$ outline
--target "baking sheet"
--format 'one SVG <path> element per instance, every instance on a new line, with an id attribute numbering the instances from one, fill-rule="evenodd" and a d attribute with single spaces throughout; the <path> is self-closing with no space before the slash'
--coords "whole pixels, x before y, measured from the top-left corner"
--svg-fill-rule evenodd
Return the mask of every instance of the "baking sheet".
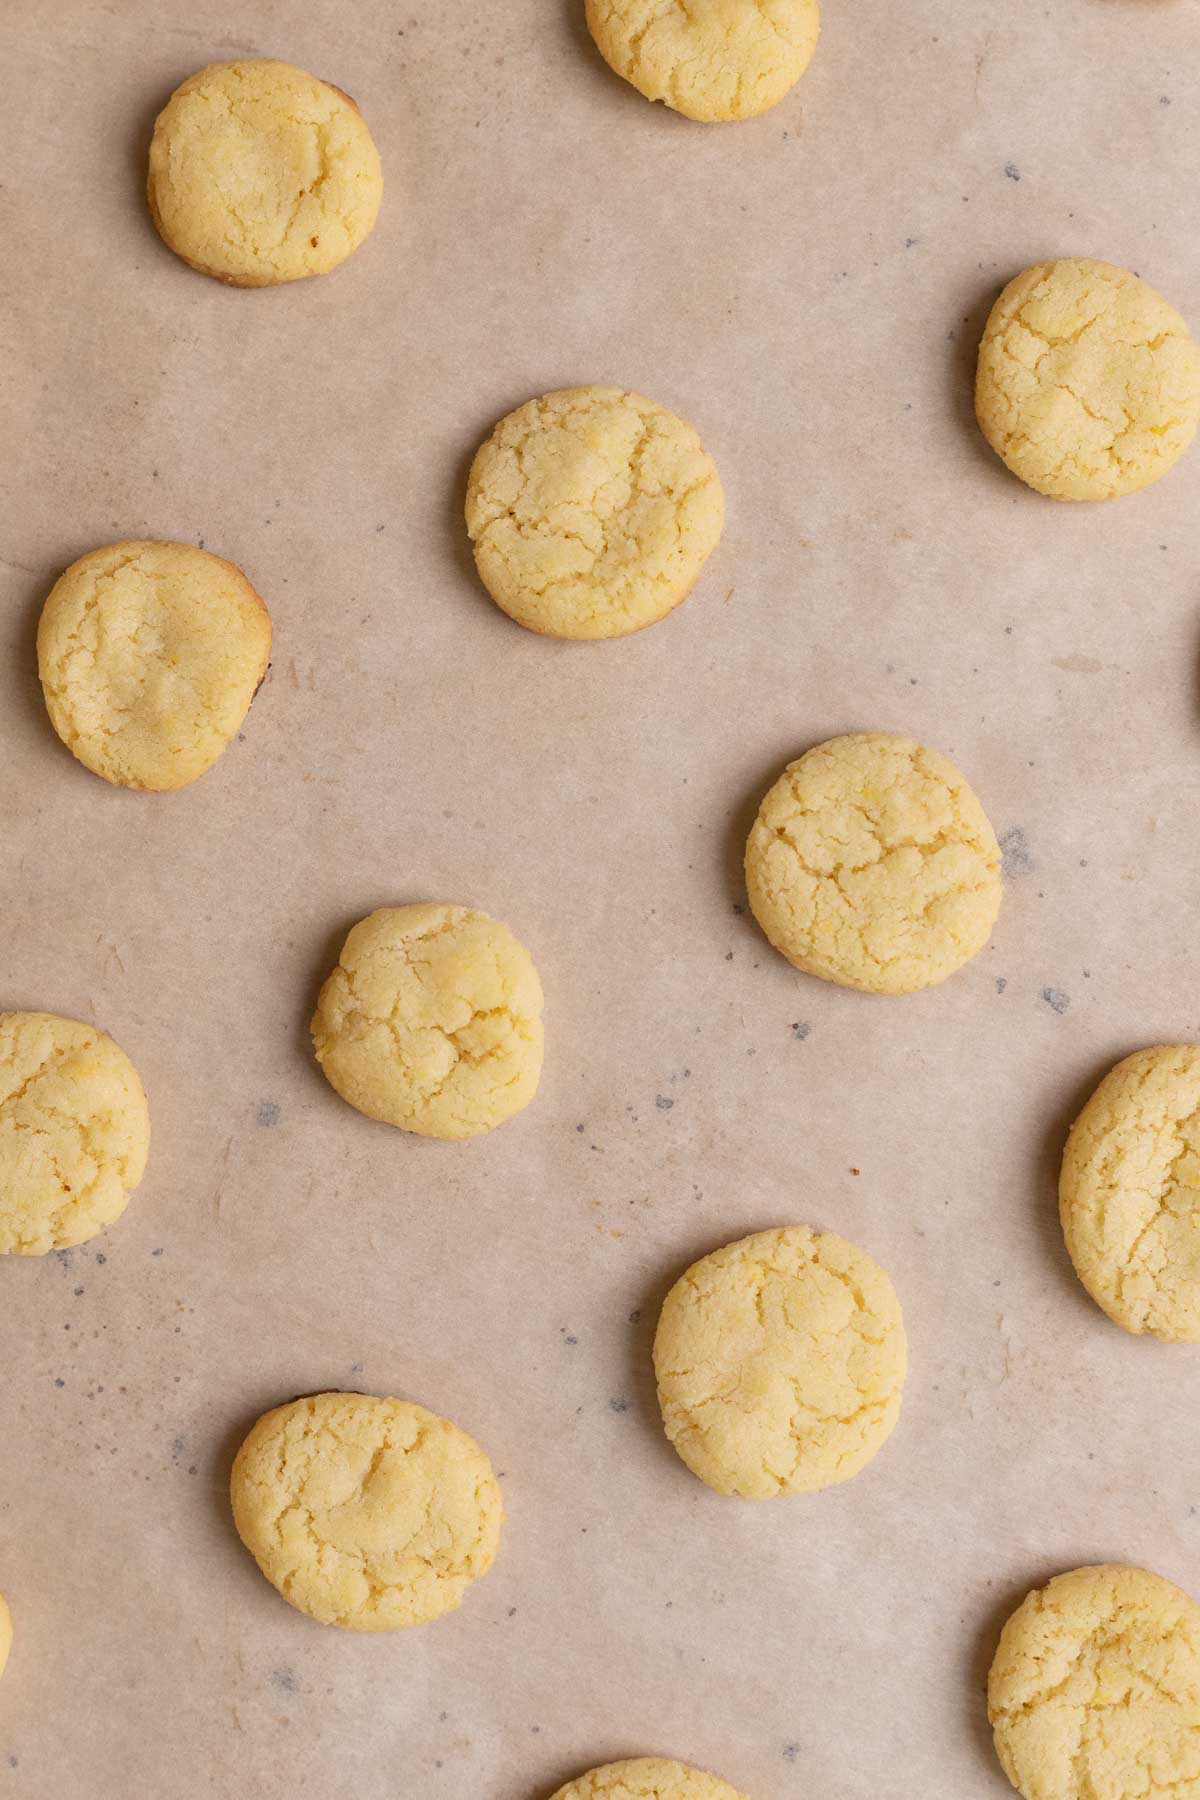
<path id="1" fill-rule="evenodd" d="M 757 1800 L 958 1800 L 1008 1791 L 989 1750 L 981 1687 L 1001 1619 L 1031 1583 L 1086 1559 L 1143 1561 L 1200 1594 L 1198 1353 L 1125 1337 L 1078 1289 L 1057 1233 L 1053 1182 L 1065 1125 L 1102 1070 L 1136 1045 L 1200 1035 L 1194 923 L 1200 866 L 1200 453 L 1147 494 L 1099 507 L 1055 506 L 1009 478 L 973 430 L 969 373 L 983 315 L 1003 280 L 1038 257 L 1085 252 L 1138 269 L 1200 325 L 1195 196 L 1200 13 L 1185 0 L 1007 0 L 1004 8 L 828 0 L 818 56 L 793 96 L 757 123 L 700 127 L 643 102 L 589 48 L 578 0 L 296 1 L 9 0 L 0 17 L 5 104 L 0 621 L 3 1004 L 94 1017 L 130 1052 L 147 1084 L 155 1133 L 147 1178 L 118 1226 L 74 1253 L 0 1267 L 0 1578 L 18 1633 L 0 1695 L 0 1796 L 124 1800 L 128 1795 L 535 1800 L 595 1761 L 655 1750 L 715 1768 Z M 648 1355 L 658 1301 L 685 1264 L 726 1239 L 790 1219 L 838 1228 L 887 1266 L 905 1303 L 912 1369 L 900 1428 L 867 1473 L 818 1497 L 754 1505 L 718 1499 L 691 1478 L 660 1436 Z M 909 731 L 955 756 L 1005 839 L 1010 880 L 992 947 L 942 989 L 884 1002 L 804 980 L 769 950 L 743 911 L 739 851 L 759 795 L 789 757 L 835 731 Z M 590 379 L 638 387 L 697 423 L 727 486 L 727 532 L 689 603 L 642 636 L 593 647 L 541 641 L 503 619 L 476 584 L 459 515 L 467 459 L 495 418 L 534 393 Z M 323 1630 L 280 1602 L 235 1539 L 225 1496 L 232 1451 L 262 1408 L 328 1385 L 412 1396 L 466 1426 L 502 1470 L 508 1517 L 499 1562 L 452 1618 L 382 1639 Z M 55 573 L 93 544 L 145 533 L 202 542 L 243 565 L 274 613 L 275 664 L 238 744 L 192 789 L 163 797 L 114 791 L 76 766 L 47 725 L 33 668 L 34 621 Z M 306 1016 L 347 925 L 378 903 L 461 900 L 505 918 L 535 953 L 547 992 L 547 1066 L 536 1104 L 485 1141 L 434 1145 L 367 1123 L 335 1098 L 307 1054 Z M 388 193 L 373 239 L 335 276 L 268 292 L 231 291 L 191 273 L 157 242 L 139 195 L 148 126 L 175 83 L 207 61 L 258 53 L 294 60 L 355 94 L 382 149 Z"/>

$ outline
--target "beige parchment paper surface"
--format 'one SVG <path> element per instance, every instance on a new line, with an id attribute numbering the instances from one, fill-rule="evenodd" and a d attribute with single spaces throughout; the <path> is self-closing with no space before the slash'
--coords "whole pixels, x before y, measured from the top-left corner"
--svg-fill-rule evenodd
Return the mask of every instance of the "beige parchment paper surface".
<path id="1" fill-rule="evenodd" d="M 1 1006 L 50 1008 L 102 1022 L 143 1073 L 155 1130 L 148 1176 L 120 1224 L 77 1252 L 0 1266 L 0 1578 L 17 1630 L 0 1697 L 0 1795 L 21 1799 L 537 1800 L 592 1762 L 655 1750 L 715 1768 L 757 1800 L 979 1800 L 1008 1791 L 991 1755 L 981 1688 L 1001 1619 L 1030 1585 L 1082 1560 L 1141 1561 L 1200 1594 L 1200 1352 L 1126 1337 L 1078 1289 L 1059 1239 L 1053 1186 L 1066 1124 L 1103 1069 L 1137 1045 L 1200 1035 L 1195 926 L 1200 875 L 1200 453 L 1144 495 L 1101 506 L 1056 506 L 1011 479 L 974 431 L 969 382 L 981 321 L 1000 284 L 1035 258 L 1092 253 L 1139 270 L 1200 327 L 1200 12 L 1187 0 L 827 1 L 820 49 L 802 85 L 759 122 L 701 127 L 646 103 L 602 66 L 572 0 L 109 0 L 9 0 L 3 11 L 0 618 Z M 906 1307 L 912 1370 L 899 1430 L 861 1478 L 817 1497 L 752 1505 L 717 1498 L 692 1479 L 661 1438 L 648 1354 L 660 1297 L 693 1257 L 748 1230 L 795 1219 L 839 1229 L 888 1267 Z M 1007 847 L 1007 894 L 992 946 L 948 985 L 905 1000 L 874 1000 L 797 976 L 744 914 L 740 849 L 758 797 L 786 760 L 836 731 L 907 731 L 951 753 L 974 783 Z M 496 417 L 536 392 L 591 379 L 639 388 L 694 421 L 719 464 L 729 500 L 726 536 L 686 606 L 642 636 L 592 647 L 537 640 L 502 617 L 476 584 L 460 518 L 467 460 Z M 317 1627 L 279 1600 L 234 1537 L 225 1494 L 232 1451 L 261 1409 L 325 1386 L 413 1396 L 477 1434 L 502 1474 L 508 1517 L 498 1564 L 450 1619 L 381 1639 Z M 114 791 L 75 764 L 48 727 L 33 669 L 35 616 L 56 573 L 92 545 L 139 534 L 198 541 L 243 565 L 274 613 L 275 663 L 237 744 L 194 788 L 164 797 Z M 494 1136 L 458 1146 L 419 1141 L 362 1120 L 328 1089 L 308 1054 L 306 1017 L 347 925 L 374 905 L 423 898 L 469 902 L 507 920 L 535 953 L 548 995 L 546 1073 L 535 1105 Z M 356 95 L 383 153 L 388 190 L 376 234 L 335 276 L 272 291 L 234 292 L 187 270 L 155 238 L 140 196 L 148 127 L 174 85 L 202 64 L 245 54 L 286 57 Z"/>

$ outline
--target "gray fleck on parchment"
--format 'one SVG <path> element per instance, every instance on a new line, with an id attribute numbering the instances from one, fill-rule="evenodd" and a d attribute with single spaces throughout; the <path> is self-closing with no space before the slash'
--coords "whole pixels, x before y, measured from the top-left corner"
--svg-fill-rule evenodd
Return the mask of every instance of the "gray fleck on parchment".
<path id="1" fill-rule="evenodd" d="M 1017 825 L 1005 831 L 998 839 L 1002 855 L 1002 874 L 1008 880 L 1032 871 L 1034 864 L 1024 829 Z"/>
<path id="2" fill-rule="evenodd" d="M 278 1104 L 272 1101 L 259 1101 L 256 1111 L 256 1124 L 261 1128 L 271 1129 L 278 1125 L 280 1114 L 280 1108 Z"/>
<path id="3" fill-rule="evenodd" d="M 1045 986 L 1041 991 L 1041 998 L 1055 1013 L 1061 1015 L 1066 1013 L 1070 1004 L 1070 996 L 1062 990 Z"/>

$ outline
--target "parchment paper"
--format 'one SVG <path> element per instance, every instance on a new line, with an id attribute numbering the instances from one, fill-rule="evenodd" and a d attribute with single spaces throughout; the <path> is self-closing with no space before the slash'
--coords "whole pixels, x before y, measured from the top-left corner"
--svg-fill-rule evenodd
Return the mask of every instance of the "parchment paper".
<path id="1" fill-rule="evenodd" d="M 37 1800 L 314 1795 L 322 1800 L 537 1800 L 595 1761 L 656 1750 L 714 1768 L 757 1800 L 962 1800 L 1007 1792 L 990 1750 L 981 1687 L 1002 1618 L 1032 1583 L 1087 1559 L 1144 1562 L 1200 1594 L 1200 1356 L 1119 1333 L 1081 1293 L 1060 1243 L 1053 1187 L 1065 1126 L 1102 1071 L 1137 1045 L 1198 1036 L 1200 453 L 1141 497 L 1075 508 L 1042 500 L 1010 478 L 973 429 L 969 378 L 982 317 L 1003 280 L 1038 257 L 1094 253 L 1140 271 L 1200 327 L 1198 11 L 1188 0 L 826 1 L 821 48 L 801 86 L 760 122 L 701 127 L 647 103 L 607 71 L 585 37 L 579 1 L 9 0 L 3 11 L 2 899 L 2 1004 L 94 1017 L 130 1052 L 147 1084 L 155 1130 L 148 1176 L 119 1225 L 76 1253 L 0 1266 L 0 1588 L 12 1601 L 17 1643 L 0 1691 L 0 1796 Z M 659 1300 L 690 1259 L 747 1231 L 787 1220 L 838 1228 L 890 1270 L 906 1307 L 912 1369 L 900 1428 L 867 1473 L 815 1498 L 747 1505 L 710 1495 L 661 1437 L 648 1355 Z M 910 731 L 960 762 L 1006 841 L 1010 879 L 993 946 L 948 985 L 902 1001 L 861 997 L 795 975 L 744 916 L 740 848 L 759 796 L 787 759 L 836 731 Z M 729 498 L 726 537 L 686 606 L 640 637 L 588 647 L 539 640 L 503 618 L 475 581 L 460 515 L 467 459 L 496 417 L 537 392 L 589 379 L 636 386 L 694 421 L 717 460 Z M 277 1598 L 234 1537 L 225 1494 L 232 1451 L 261 1409 L 330 1385 L 413 1396 L 477 1434 L 502 1472 L 508 1515 L 499 1562 L 456 1614 L 431 1627 L 370 1639 L 315 1626 Z M 55 574 L 92 545 L 143 533 L 203 542 L 245 567 L 275 616 L 275 666 L 236 746 L 192 789 L 157 798 L 113 790 L 72 762 L 45 719 L 32 658 L 36 613 Z M 362 1120 L 328 1089 L 307 1050 L 310 1003 L 349 923 L 378 903 L 461 900 L 506 919 L 535 953 L 548 995 L 542 1091 L 520 1120 L 464 1146 L 423 1142 Z M 157 242 L 140 197 L 148 127 L 173 86 L 201 64 L 242 54 L 286 57 L 355 94 L 382 149 L 388 195 L 373 239 L 334 276 L 267 292 L 230 291 L 189 271 Z"/>

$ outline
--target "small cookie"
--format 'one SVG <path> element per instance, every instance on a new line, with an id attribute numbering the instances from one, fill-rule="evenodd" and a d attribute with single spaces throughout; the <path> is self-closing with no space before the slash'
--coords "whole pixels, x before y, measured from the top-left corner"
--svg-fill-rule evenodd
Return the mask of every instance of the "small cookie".
<path id="1" fill-rule="evenodd" d="M 687 1765 L 668 1759 L 650 1757 L 626 1760 L 597 1767 L 567 1783 L 552 1796 L 552 1800 L 747 1800 L 746 1796 L 718 1777 Z"/>
<path id="2" fill-rule="evenodd" d="M 999 1759 L 1013 1786 L 1028 1800 L 1153 1800 L 1158 1796 L 1200 1795 L 1200 1606 L 1165 1578 L 1128 1565 L 1103 1565 L 1076 1569 L 1031 1592 L 1005 1625 L 988 1680 L 988 1711 Z"/>
<path id="3" fill-rule="evenodd" d="M 503 1516 L 502 1498 L 487 1455 L 461 1428 L 413 1403 L 355 1393 L 322 1393 L 285 1404 L 260 1417 L 237 1452 L 231 1475 L 231 1503 L 237 1531 L 266 1577 L 290 1604 L 316 1620 L 361 1632 L 381 1632 L 429 1622 L 458 1607 L 471 1583 L 486 1572 L 495 1558 Z"/>
<path id="4" fill-rule="evenodd" d="M 658 1324 L 653 1351 L 659 1401 L 668 1437 L 687 1466 L 716 1492 L 750 1499 L 815 1491 L 849 1479 L 866 1466 L 890 1435 L 899 1414 L 908 1354 L 900 1305 L 888 1276 L 865 1252 L 838 1236 L 796 1226 L 759 1232 L 720 1249 L 692 1265 L 668 1293 Z"/>
<path id="5" fill-rule="evenodd" d="M 4 1596 L 0 1594 L 0 1677 L 4 1672 L 11 1648 L 13 1635 L 10 1611 Z"/>
<path id="6" fill-rule="evenodd" d="M 641 395 L 611 387 L 587 386 L 553 392 L 527 403 L 502 419 L 476 454 L 467 480 L 466 521 L 481 579 L 496 603 L 519 623 L 541 634 L 574 639 L 612 638 L 637 631 L 660 620 L 688 595 L 721 535 L 724 499 L 716 468 L 692 426 Z"/>
<path id="7" fill-rule="evenodd" d="M 644 95 L 698 121 L 732 121 L 761 114 L 778 103 L 805 72 L 816 46 L 819 30 L 818 0 L 586 0 L 586 18 L 592 37 L 609 66 Z"/>
<path id="8" fill-rule="evenodd" d="M 167 245 L 190 266 L 231 285 L 260 288 L 332 271 L 362 243 L 374 226 L 383 192 L 379 155 L 356 103 L 343 91 L 284 62 L 263 59 L 214 64 L 193 75 L 176 90 L 157 119 L 150 147 L 147 196 L 153 221 Z"/>
<path id="9" fill-rule="evenodd" d="M 1066 1145 L 1060 1179 L 1060 1214 L 1067 1248 L 1083 1286 L 1110 1318 L 1131 1333 L 1151 1333 L 1169 1342 L 1200 1343 L 1200 1045 L 1186 1044 L 1145 1049 L 1118 1063 L 1102 1081 L 1074 1123 Z"/>
<path id="10" fill-rule="evenodd" d="M 418 904 L 375 911 L 350 930 L 337 965 L 322 987 L 311 1027 L 316 1056 L 328 1080 L 341 1096 L 366 1116 L 419 1134 L 448 1139 L 467 1138 L 493 1129 L 529 1105 L 537 1088 L 543 1056 L 542 988 L 530 955 L 506 926 L 474 910 L 446 904 Z"/>
<path id="11" fill-rule="evenodd" d="M 42 1012 L 0 1013 L 0 1253 L 39 1255 L 93 1238 L 124 1211 L 131 1193 L 142 1179 L 149 1150 L 150 1123 L 144 1090 L 132 1063 L 108 1035 L 82 1022 Z"/>
<path id="12" fill-rule="evenodd" d="M 1119 267 L 1089 258 L 1068 258 L 1029 267 L 1008 284 L 993 307 L 981 341 L 976 386 L 976 414 L 984 436 L 1011 470 L 1039 493 L 1058 499 L 1099 501 L 1147 487 L 1167 472 L 1191 442 L 1200 421 L 1200 351 L 1181 316 L 1147 282 Z"/>
<path id="13" fill-rule="evenodd" d="M 226 560 L 186 544 L 135 539 L 93 550 L 72 564 L 55 584 L 44 604 L 37 635 L 39 673 L 50 718 L 60 738 L 86 767 L 115 785 L 152 792 L 179 789 L 208 771 L 236 735 L 270 663 L 271 625 L 267 609 L 242 572 Z"/>
<path id="14" fill-rule="evenodd" d="M 946 757 L 907 738 L 875 732 L 832 738 L 790 765 L 764 798 L 746 846 L 745 873 L 752 912 L 772 945 L 800 970 L 848 987 L 879 994 L 910 993 L 945 980 L 988 943 L 1001 900 L 1000 853 L 993 829 L 965 778 Z"/>

